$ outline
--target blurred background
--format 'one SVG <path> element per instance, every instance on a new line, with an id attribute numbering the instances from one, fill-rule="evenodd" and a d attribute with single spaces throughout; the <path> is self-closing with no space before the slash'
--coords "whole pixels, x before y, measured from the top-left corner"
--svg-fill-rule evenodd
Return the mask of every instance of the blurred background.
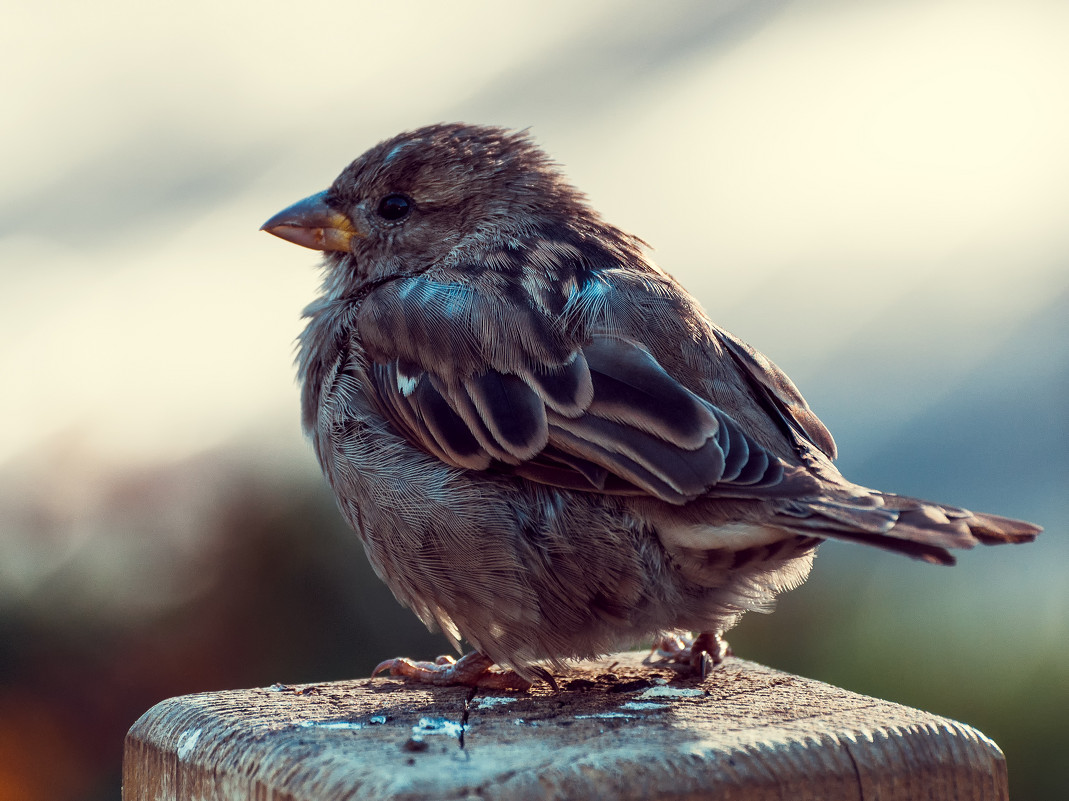
<path id="1" fill-rule="evenodd" d="M 316 255 L 257 232 L 266 217 L 322 187 L 364 149 L 403 129 L 454 119 L 529 128 L 608 219 L 653 243 L 655 258 L 698 296 L 714 319 L 767 354 L 792 376 L 838 439 L 842 470 L 862 484 L 1037 521 L 1048 529 L 1035 545 L 970 552 L 948 570 L 834 542 L 823 548 L 809 583 L 783 598 L 775 616 L 749 616 L 730 638 L 739 656 L 969 722 L 1005 749 L 1014 799 L 1060 797 L 1068 786 L 1063 719 L 1069 706 L 1069 589 L 1066 581 L 1069 456 L 1069 6 L 1057 0 L 898 0 L 795 2 L 760 0 L 344 3 L 324 0 L 298 11 L 294 3 L 11 0 L 0 33 L 4 94 L 0 134 L 0 444 L 0 799 L 116 799 L 124 732 L 154 702 L 185 692 L 358 677 L 389 655 L 433 656 L 447 647 L 396 604 L 367 567 L 357 540 L 341 521 L 300 430 L 292 362 L 301 309 L 317 292 Z"/>

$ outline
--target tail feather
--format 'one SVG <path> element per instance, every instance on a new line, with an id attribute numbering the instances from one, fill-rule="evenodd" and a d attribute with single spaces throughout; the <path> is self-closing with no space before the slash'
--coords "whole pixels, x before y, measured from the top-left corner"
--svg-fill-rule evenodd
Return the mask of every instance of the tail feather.
<path id="1" fill-rule="evenodd" d="M 1001 516 L 984 513 L 974 513 L 969 525 L 973 534 L 980 542 L 986 545 L 1025 543 L 1033 541 L 1042 530 L 1041 527 L 1027 522 Z"/>
<path id="2" fill-rule="evenodd" d="M 910 497 L 859 489 L 860 492 L 793 501 L 779 506 L 781 525 L 795 532 L 857 542 L 882 548 L 935 564 L 952 565 L 957 561 L 948 549 L 969 549 L 978 544 L 989 545 L 1033 541 L 1042 528 L 1027 522 L 930 502 Z"/>

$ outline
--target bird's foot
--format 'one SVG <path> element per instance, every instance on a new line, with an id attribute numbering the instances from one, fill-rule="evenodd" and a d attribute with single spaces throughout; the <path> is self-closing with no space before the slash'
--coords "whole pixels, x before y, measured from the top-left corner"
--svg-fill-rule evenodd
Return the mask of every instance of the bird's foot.
<path id="1" fill-rule="evenodd" d="M 699 633 L 696 637 L 688 632 L 677 632 L 664 635 L 654 643 L 649 659 L 656 657 L 659 661 L 688 665 L 703 679 L 728 656 L 733 655 L 730 647 L 719 632 L 706 631 Z"/>
<path id="2" fill-rule="evenodd" d="M 439 656 L 434 662 L 416 661 L 402 657 L 387 660 L 382 662 L 373 670 L 372 677 L 388 669 L 391 675 L 412 679 L 420 683 L 438 686 L 464 686 L 488 689 L 527 691 L 532 683 L 512 670 L 501 671 L 492 669 L 494 663 L 490 658 L 474 650 L 455 661 L 451 656 Z"/>

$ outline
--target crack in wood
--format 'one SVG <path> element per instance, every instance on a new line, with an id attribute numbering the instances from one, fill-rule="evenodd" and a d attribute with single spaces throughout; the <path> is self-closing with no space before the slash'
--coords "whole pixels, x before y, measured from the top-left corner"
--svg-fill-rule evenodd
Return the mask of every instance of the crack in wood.
<path id="1" fill-rule="evenodd" d="M 465 736 L 469 720 L 472 703 L 477 693 L 477 688 L 473 687 L 468 694 L 464 702 L 460 724 L 460 730 L 458 740 L 461 751 L 465 749 Z"/>

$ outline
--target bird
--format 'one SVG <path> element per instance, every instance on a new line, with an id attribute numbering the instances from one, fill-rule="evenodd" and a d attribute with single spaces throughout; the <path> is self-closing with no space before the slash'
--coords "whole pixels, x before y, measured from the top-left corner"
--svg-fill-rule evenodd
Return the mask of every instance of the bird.
<path id="1" fill-rule="evenodd" d="M 777 595 L 805 581 L 821 542 L 844 539 L 939 565 L 954 565 L 952 550 L 1033 540 L 1042 528 L 1030 523 L 862 487 L 837 471 L 835 440 L 785 373 L 760 352 L 712 322 L 698 301 L 650 258 L 646 242 L 604 220 L 525 130 L 444 122 L 401 133 L 367 150 L 324 189 L 270 217 L 261 230 L 322 253 L 322 294 L 305 308 L 297 359 L 303 424 L 344 517 L 360 537 L 371 566 L 400 602 L 466 654 L 427 662 L 394 657 L 375 668 L 420 683 L 522 689 L 575 663 L 643 641 L 660 643 L 662 655 L 706 673 L 729 654 L 724 635 L 746 611 L 767 611 Z"/>

